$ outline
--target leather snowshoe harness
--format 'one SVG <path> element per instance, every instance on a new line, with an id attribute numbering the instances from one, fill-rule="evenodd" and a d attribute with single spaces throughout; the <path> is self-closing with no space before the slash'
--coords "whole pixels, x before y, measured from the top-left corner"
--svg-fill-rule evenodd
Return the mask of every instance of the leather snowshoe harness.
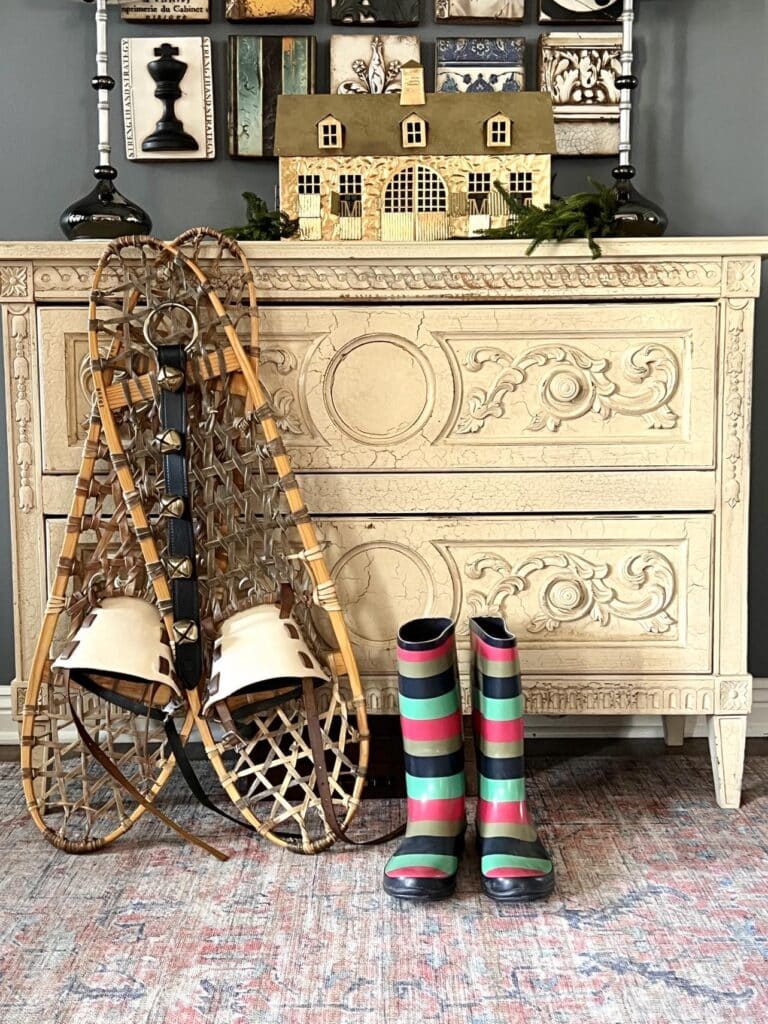
<path id="1" fill-rule="evenodd" d="M 316 853 L 344 837 L 360 802 L 368 758 L 368 730 L 363 690 L 335 587 L 259 375 L 258 315 L 252 274 L 238 244 L 209 229 L 194 229 L 170 244 L 143 237 L 120 238 L 109 245 L 97 268 L 89 311 L 89 350 L 95 398 L 61 555 L 31 669 L 22 730 L 22 776 L 28 807 L 38 827 L 54 845 L 74 853 L 98 849 L 122 835 L 147 810 L 211 852 L 224 856 L 187 833 L 154 805 L 178 761 L 197 799 L 278 844 L 302 853 Z M 274 626 L 277 621 L 302 667 L 257 669 L 258 651 L 247 657 L 245 623 Z M 196 725 L 206 754 L 233 808 L 231 815 L 210 801 L 186 757 L 185 743 Z M 113 665 L 100 661 L 96 641 L 108 622 Z M 316 625 L 322 620 L 337 649 L 327 650 Z M 138 647 L 152 651 L 152 664 L 136 663 Z M 280 620 L 279 610 L 290 600 L 294 607 Z"/>

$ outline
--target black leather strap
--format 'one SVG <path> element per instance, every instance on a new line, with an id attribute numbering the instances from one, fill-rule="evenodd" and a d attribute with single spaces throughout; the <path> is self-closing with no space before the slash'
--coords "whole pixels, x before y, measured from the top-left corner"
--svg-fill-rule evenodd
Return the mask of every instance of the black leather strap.
<path id="1" fill-rule="evenodd" d="M 175 430 L 182 440 L 180 451 L 167 452 L 163 458 L 164 477 L 166 494 L 184 498 L 184 512 L 179 518 L 169 518 L 167 551 L 169 558 L 189 558 L 193 572 L 188 578 L 170 580 L 175 621 L 188 620 L 194 623 L 197 629 L 197 638 L 194 642 L 176 643 L 175 658 L 176 674 L 187 691 L 198 686 L 202 671 L 202 656 L 200 640 L 200 615 L 194 538 L 186 457 L 187 409 L 184 384 L 177 390 L 162 390 L 160 405 L 161 431 Z M 159 345 L 157 351 L 159 367 L 174 369 L 185 374 L 186 356 L 182 345 Z"/>

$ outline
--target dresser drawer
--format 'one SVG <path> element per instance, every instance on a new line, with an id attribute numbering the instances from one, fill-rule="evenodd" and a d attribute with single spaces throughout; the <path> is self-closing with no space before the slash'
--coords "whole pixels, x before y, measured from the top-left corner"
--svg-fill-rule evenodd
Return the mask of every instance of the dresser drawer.
<path id="1" fill-rule="evenodd" d="M 527 672 L 563 675 L 585 673 L 703 673 L 712 670 L 713 517 L 701 516 L 505 517 L 414 517 L 320 520 L 317 527 L 329 546 L 328 555 L 363 672 L 380 675 L 394 672 L 394 640 L 399 623 L 417 616 L 448 615 L 457 618 L 459 642 L 465 659 L 468 645 L 468 615 L 502 613 L 524 647 Z"/>
<path id="2" fill-rule="evenodd" d="M 581 305 L 270 308 L 262 311 L 263 371 L 297 468 L 346 471 L 488 469 L 711 468 L 714 464 L 718 314 L 714 303 Z"/>
<path id="3" fill-rule="evenodd" d="M 297 469 L 348 471 L 491 469 L 710 468 L 714 465 L 717 331 L 717 310 L 714 304 L 612 304 L 567 306 L 471 306 L 304 308 L 277 307 L 262 309 L 263 373 Z M 87 310 L 79 307 L 46 307 L 39 310 L 43 423 L 43 472 L 76 473 L 91 394 L 87 363 Z"/>

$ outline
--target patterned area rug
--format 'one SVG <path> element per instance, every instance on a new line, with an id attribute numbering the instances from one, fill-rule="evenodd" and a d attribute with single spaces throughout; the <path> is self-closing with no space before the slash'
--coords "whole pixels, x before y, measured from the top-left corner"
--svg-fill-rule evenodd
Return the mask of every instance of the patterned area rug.
<path id="1" fill-rule="evenodd" d="M 648 762 L 596 757 L 534 761 L 531 794 L 559 876 L 556 894 L 545 903 L 505 909 L 480 893 L 477 858 L 470 844 L 454 900 L 426 907 L 397 905 L 382 893 L 379 880 L 388 848 L 338 849 L 315 858 L 302 858 L 253 840 L 195 806 L 178 780 L 162 801 L 179 819 L 233 855 L 225 866 L 181 843 L 146 815 L 131 833 L 106 853 L 77 858 L 57 852 L 40 837 L 25 812 L 15 765 L 0 764 L 0 864 L 0 1021 L 4 1024 L 394 1024 L 705 1024 L 768 1022 L 768 757 L 748 762 L 742 811 L 722 812 L 713 802 L 709 765 L 705 759 L 675 756 Z M 359 830 L 383 831 L 399 816 L 398 802 L 364 803 Z"/>

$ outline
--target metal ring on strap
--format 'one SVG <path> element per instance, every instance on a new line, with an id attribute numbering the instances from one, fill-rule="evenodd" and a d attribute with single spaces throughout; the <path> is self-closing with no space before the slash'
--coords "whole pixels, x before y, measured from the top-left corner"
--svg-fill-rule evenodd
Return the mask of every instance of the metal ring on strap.
<path id="1" fill-rule="evenodd" d="M 189 352 L 196 342 L 199 335 L 199 322 L 193 311 L 183 304 L 175 302 L 165 302 L 151 309 L 144 322 L 143 329 L 144 338 L 156 352 L 160 344 L 152 334 L 151 328 L 157 315 L 162 315 L 163 311 L 174 308 L 182 310 L 190 319 L 193 331 L 192 337 L 184 348 L 185 352 Z"/>

